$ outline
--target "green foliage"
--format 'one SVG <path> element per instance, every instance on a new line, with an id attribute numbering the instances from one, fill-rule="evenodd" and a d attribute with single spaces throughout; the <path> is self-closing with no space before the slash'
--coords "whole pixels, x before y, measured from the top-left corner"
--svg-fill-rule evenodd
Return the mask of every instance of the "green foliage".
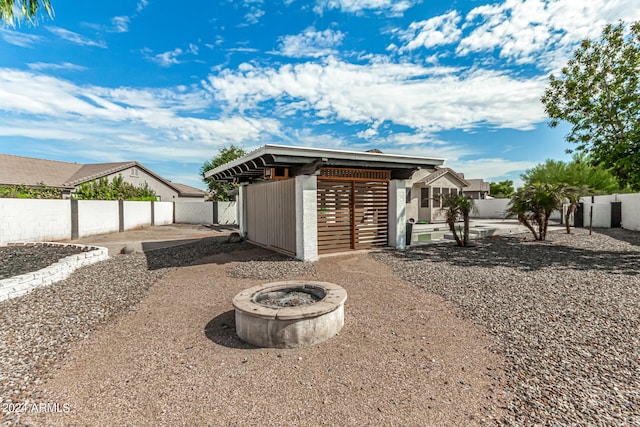
<path id="1" fill-rule="evenodd" d="M 614 25 L 606 25 L 600 39 L 595 41 L 584 40 L 562 71 L 560 78 L 551 74 L 549 85 L 541 99 L 550 120 L 549 126 L 554 127 L 565 120 L 573 127 L 565 139 L 569 142 L 575 144 L 578 151 L 589 153 L 594 164 L 601 164 L 615 175 L 623 187 L 629 186 L 633 190 L 640 190 L 640 22 L 632 23 L 626 36 L 624 22 Z"/>
<path id="2" fill-rule="evenodd" d="M 529 229 L 536 240 L 546 240 L 549 219 L 553 211 L 560 209 L 564 198 L 564 193 L 562 187 L 553 184 L 543 183 L 535 183 L 519 189 L 513 196 L 506 213 L 507 217 L 516 216 L 519 222 Z"/>
<path id="3" fill-rule="evenodd" d="M 461 195 L 446 195 L 439 198 L 442 202 L 442 207 L 439 209 L 444 213 L 445 218 L 450 230 L 453 234 L 457 245 L 461 247 L 465 247 L 469 245 L 469 230 L 470 214 L 475 208 L 474 200 Z M 463 229 L 461 234 L 459 229 L 456 229 L 456 222 L 461 220 L 463 221 Z"/>
<path id="4" fill-rule="evenodd" d="M 117 200 L 140 201 L 156 201 L 157 197 L 154 191 L 150 188 L 146 182 L 143 186 L 136 186 L 128 182 L 124 182 L 122 176 L 115 176 L 111 182 L 106 178 L 102 178 L 81 184 L 76 190 L 73 195 L 74 198 L 82 200 Z"/>
<path id="5" fill-rule="evenodd" d="M 217 167 L 225 164 L 243 156 L 247 153 L 245 150 L 232 144 L 228 147 L 221 148 L 217 156 L 213 157 L 211 160 L 206 161 L 200 169 L 200 173 L 202 176 L 204 182 L 207 183 L 209 189 L 212 193 L 211 200 L 220 201 L 226 201 L 230 200 L 228 193 L 233 190 L 234 186 L 233 184 L 225 181 L 215 181 L 204 177 L 206 172 Z"/>
<path id="6" fill-rule="evenodd" d="M 39 11 L 44 10 L 49 17 L 53 17 L 53 9 L 49 0 L 0 0 L 0 20 L 11 26 L 15 26 L 15 23 L 20 21 L 23 19 L 27 19 L 30 23 L 34 23 Z"/>
<path id="7" fill-rule="evenodd" d="M 490 196 L 497 198 L 507 198 L 511 197 L 514 193 L 513 180 L 505 180 L 498 182 L 490 182 Z"/>
<path id="8" fill-rule="evenodd" d="M 536 183 L 546 183 L 558 185 L 562 184 L 574 187 L 588 187 L 595 194 L 610 194 L 622 192 L 624 191 L 619 184 L 618 179 L 613 175 L 612 171 L 608 169 L 602 164 L 594 165 L 586 154 L 582 153 L 577 153 L 573 156 L 573 160 L 569 162 L 558 161 L 549 159 L 545 162 L 525 171 L 521 176 L 526 186 Z"/>
<path id="9" fill-rule="evenodd" d="M 0 187 L 0 198 L 21 198 L 44 199 L 62 199 L 62 189 L 47 186 L 41 183 L 36 187 L 32 187 L 24 185 L 13 185 Z"/>

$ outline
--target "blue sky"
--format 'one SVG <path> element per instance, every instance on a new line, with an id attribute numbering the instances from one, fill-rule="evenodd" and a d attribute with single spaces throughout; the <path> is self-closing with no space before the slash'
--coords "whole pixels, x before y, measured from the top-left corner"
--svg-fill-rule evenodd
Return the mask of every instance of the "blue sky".
<path id="1" fill-rule="evenodd" d="M 168 179 L 203 188 L 198 173 L 199 167 L 224 145 L 235 144 L 250 150 L 268 143 L 357 150 L 377 148 L 384 152 L 447 158 L 446 165 L 470 178 L 517 181 L 521 172 L 549 158 L 567 160 L 566 126 L 550 130 L 540 100 L 549 74 L 560 69 L 581 39 L 598 37 L 604 25 L 623 19 L 628 22 L 640 19 L 638 0 L 529 0 L 436 2 L 427 0 L 293 0 L 195 1 L 182 4 L 161 0 L 90 2 L 53 0 L 55 19 L 41 18 L 37 26 L 0 27 L 0 153 L 85 163 L 137 160 Z"/>

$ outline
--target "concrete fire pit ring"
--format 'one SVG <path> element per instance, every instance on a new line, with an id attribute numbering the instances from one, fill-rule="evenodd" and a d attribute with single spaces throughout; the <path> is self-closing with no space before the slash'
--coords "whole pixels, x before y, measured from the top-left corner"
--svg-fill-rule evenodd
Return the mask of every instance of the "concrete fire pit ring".
<path id="1" fill-rule="evenodd" d="M 345 289 L 333 283 L 313 281 L 283 281 L 259 285 L 240 292 L 233 299 L 237 335 L 244 341 L 258 347 L 291 348 L 311 346 L 323 342 L 339 333 L 344 324 L 344 304 L 347 298 Z M 303 295 L 300 305 L 286 306 L 291 300 L 287 295 Z"/>

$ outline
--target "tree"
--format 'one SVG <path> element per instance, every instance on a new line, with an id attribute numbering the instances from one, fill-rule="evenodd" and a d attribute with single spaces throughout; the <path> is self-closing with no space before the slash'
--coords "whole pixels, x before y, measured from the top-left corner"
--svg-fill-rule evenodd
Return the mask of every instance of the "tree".
<path id="1" fill-rule="evenodd" d="M 594 164 L 601 164 L 610 169 L 623 186 L 629 186 L 634 190 L 640 190 L 640 21 L 629 25 L 629 33 L 625 35 L 625 24 L 621 21 L 617 26 L 607 25 L 598 41 L 584 40 L 563 69 L 560 77 L 550 74 L 549 84 L 541 100 L 550 119 L 549 125 L 553 127 L 566 120 L 572 127 L 565 140 L 576 145 L 577 151 L 589 153 Z"/>
<path id="2" fill-rule="evenodd" d="M 73 194 L 74 198 L 82 200 L 123 200 L 146 201 L 156 201 L 157 197 L 154 191 L 145 182 L 143 186 L 136 186 L 128 182 L 124 182 L 122 176 L 118 175 L 110 181 L 105 177 L 81 184 Z"/>
<path id="3" fill-rule="evenodd" d="M 498 182 L 490 182 L 490 195 L 496 198 L 507 198 L 511 197 L 514 193 L 513 180 L 505 180 Z"/>
<path id="4" fill-rule="evenodd" d="M 232 183 L 220 181 L 214 181 L 209 178 L 205 178 L 205 173 L 210 170 L 234 160 L 245 155 L 246 153 L 244 149 L 231 144 L 229 147 L 222 147 L 219 151 L 218 155 L 207 161 L 203 165 L 200 169 L 200 173 L 202 176 L 204 182 L 207 183 L 209 189 L 212 193 L 212 200 L 221 201 L 231 200 L 228 193 L 234 188 Z"/>
<path id="5" fill-rule="evenodd" d="M 566 229 L 567 234 L 570 234 L 570 219 L 573 214 L 574 216 L 576 212 L 580 203 L 580 198 L 584 196 L 589 194 L 593 194 L 593 190 L 586 186 L 581 186 L 579 187 L 567 185 L 562 185 L 560 188 L 561 193 L 564 198 L 568 200 L 567 209 L 564 214 L 564 218 Z"/>
<path id="6" fill-rule="evenodd" d="M 44 10 L 49 17 L 53 17 L 53 9 L 49 0 L 0 0 L 0 20 L 11 26 L 15 26 L 15 22 L 26 18 L 29 22 L 33 23 L 39 11 Z"/>
<path id="7" fill-rule="evenodd" d="M 506 213 L 506 217 L 516 216 L 519 222 L 529 229 L 536 240 L 544 241 L 546 238 L 549 220 L 552 212 L 560 208 L 564 199 L 564 196 L 560 187 L 556 185 L 544 183 L 537 183 L 520 188 L 513 196 Z"/>
<path id="8" fill-rule="evenodd" d="M 559 161 L 548 159 L 543 164 L 539 164 L 532 168 L 525 171 L 521 176 L 525 185 L 530 185 L 536 183 L 546 183 L 558 185 L 565 185 L 578 188 L 589 188 L 589 194 L 610 194 L 623 191 L 613 173 L 602 164 L 594 165 L 586 154 L 582 153 L 575 153 L 572 161 L 568 162 Z"/>
<path id="9" fill-rule="evenodd" d="M 476 208 L 473 200 L 462 195 L 453 195 L 441 196 L 442 206 L 440 209 L 445 215 L 445 219 L 451 231 L 458 246 L 465 247 L 469 245 L 469 218 L 470 212 Z M 463 221 L 463 231 L 461 236 L 456 229 L 456 222 L 461 220 Z"/>

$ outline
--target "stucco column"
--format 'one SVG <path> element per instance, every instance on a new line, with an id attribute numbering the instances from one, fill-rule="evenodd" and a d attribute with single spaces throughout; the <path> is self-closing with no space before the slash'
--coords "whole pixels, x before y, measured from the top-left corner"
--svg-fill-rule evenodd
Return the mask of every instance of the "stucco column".
<path id="1" fill-rule="evenodd" d="M 389 245 L 397 249 L 406 249 L 406 192 L 404 180 L 391 180 L 389 183 L 389 198 L 388 227 Z"/>
<path id="2" fill-rule="evenodd" d="M 248 184 L 243 183 L 238 188 L 239 192 L 238 192 L 236 208 L 237 210 L 237 219 L 239 230 L 240 235 L 245 239 L 247 234 L 246 221 L 246 215 L 245 211 L 246 201 L 246 185 Z"/>
<path id="3" fill-rule="evenodd" d="M 296 235 L 296 257 L 301 260 L 306 261 L 316 261 L 318 257 L 317 230 L 317 177 L 314 175 L 295 176 Z"/>

